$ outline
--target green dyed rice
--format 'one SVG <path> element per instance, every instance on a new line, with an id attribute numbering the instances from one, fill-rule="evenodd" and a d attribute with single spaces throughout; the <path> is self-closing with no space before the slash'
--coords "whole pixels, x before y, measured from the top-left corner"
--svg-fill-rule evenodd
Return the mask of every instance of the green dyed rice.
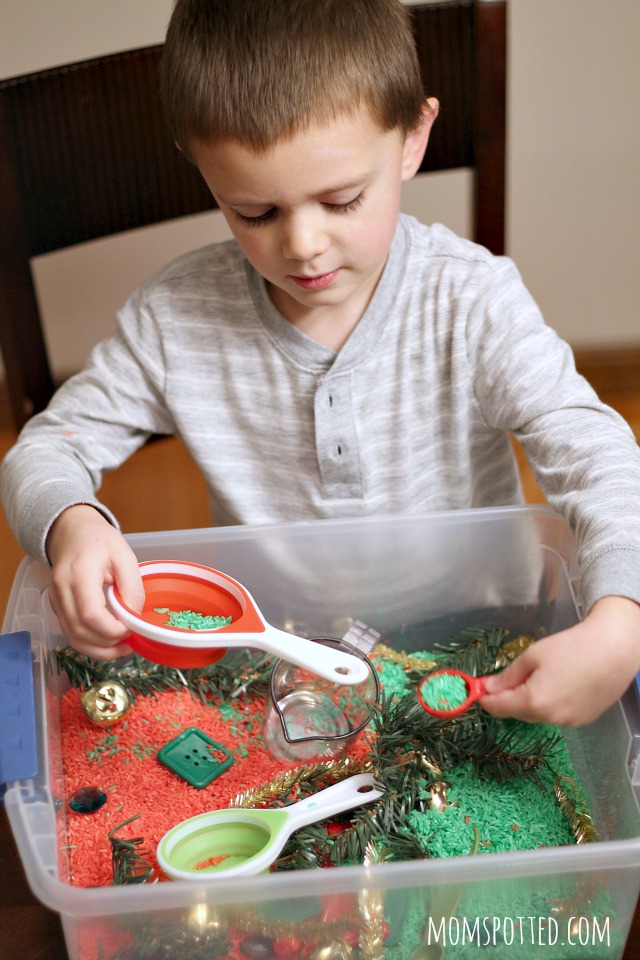
<path id="1" fill-rule="evenodd" d="M 422 694 L 426 702 L 432 709 L 445 710 L 452 710 L 464 703 L 468 695 L 467 687 L 463 678 L 455 674 L 442 673 L 432 676 L 426 680 L 422 689 Z"/>
<path id="2" fill-rule="evenodd" d="M 233 621 L 231 616 L 206 615 L 188 610 L 172 611 L 167 608 L 154 608 L 154 612 L 168 615 L 165 625 L 182 629 L 193 630 L 205 630 L 216 629 L 228 625 Z"/>
<path id="3" fill-rule="evenodd" d="M 409 816 L 412 827 L 432 857 L 468 856 L 473 842 L 473 832 L 476 827 L 480 837 L 479 854 L 569 845 L 574 842 L 569 822 L 560 809 L 553 793 L 551 775 L 547 790 L 542 790 L 532 781 L 519 779 L 502 783 L 488 783 L 477 776 L 471 764 L 467 763 L 447 773 L 452 786 L 447 791 L 447 807 L 441 810 L 412 811 Z"/>

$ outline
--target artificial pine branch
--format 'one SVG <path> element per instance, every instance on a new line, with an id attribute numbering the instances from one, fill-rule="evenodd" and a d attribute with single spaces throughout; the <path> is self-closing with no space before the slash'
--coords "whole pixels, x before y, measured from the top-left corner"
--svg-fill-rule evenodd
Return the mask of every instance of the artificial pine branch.
<path id="1" fill-rule="evenodd" d="M 529 727 L 507 723 L 503 726 L 497 723 L 486 728 L 483 736 L 468 754 L 467 758 L 472 764 L 478 775 L 484 778 L 491 778 L 500 783 L 521 777 L 529 777 L 542 789 L 543 785 L 540 775 L 544 769 L 551 770 L 550 762 L 561 739 L 561 734 L 541 729 L 534 725 Z"/>
<path id="2" fill-rule="evenodd" d="M 374 806 L 358 813 L 353 819 L 350 827 L 333 837 L 329 853 L 329 863 L 334 866 L 346 864 L 361 863 L 365 860 L 367 849 L 372 845 L 383 848 L 387 859 L 397 861 L 425 859 L 428 855 L 416 837 L 408 821 L 409 808 L 395 803 L 387 806 L 381 801 Z"/>
<path id="3" fill-rule="evenodd" d="M 475 627 L 465 629 L 458 635 L 453 637 L 445 644 L 435 644 L 434 649 L 443 655 L 444 659 L 440 665 L 457 668 L 472 676 L 480 676 L 495 672 L 497 655 L 507 638 L 507 633 L 503 628 L 491 629 Z"/>
<path id="4" fill-rule="evenodd" d="M 329 852 L 329 863 L 334 866 L 339 866 L 344 864 L 363 863 L 367 846 L 377 837 L 389 837 L 391 833 L 390 826 L 385 833 L 381 825 L 379 817 L 379 803 L 360 811 L 352 817 L 350 826 L 334 837 Z"/>
<path id="5" fill-rule="evenodd" d="M 474 705 L 466 715 L 450 720 L 443 720 L 426 713 L 422 708 L 414 692 L 410 691 L 401 697 L 394 699 L 383 695 L 372 719 L 373 731 L 370 741 L 374 771 L 377 777 L 384 781 L 386 775 L 390 775 L 397 766 L 420 762 L 420 755 L 437 770 L 441 771 L 465 760 L 488 722 L 489 715 Z"/>
<path id="6" fill-rule="evenodd" d="M 94 684 L 110 680 L 117 680 L 124 686 L 134 703 L 136 696 L 154 696 L 163 691 L 188 689 L 203 701 L 214 700 L 218 702 L 245 696 L 249 699 L 263 699 L 266 695 L 274 658 L 269 654 L 251 652 L 244 650 L 234 654 L 228 663 L 219 662 L 207 668 L 183 670 L 161 666 L 134 654 L 124 665 L 116 666 L 111 662 L 96 660 L 82 655 L 70 647 L 56 649 L 56 659 L 59 668 L 65 671 L 72 686 L 86 688 Z"/>
<path id="7" fill-rule="evenodd" d="M 336 818 L 336 822 L 342 820 L 343 826 L 339 832 L 332 834 L 324 824 L 316 824 L 297 831 L 289 840 L 277 864 L 277 869 L 292 869 L 362 863 L 369 845 L 385 849 L 387 858 L 399 861 L 425 858 L 425 852 L 409 824 L 409 813 L 416 808 L 423 813 L 429 802 L 417 795 L 424 792 L 418 783 L 412 783 L 407 777 L 407 794 L 392 792 L 387 793 L 374 804 L 363 808 L 355 813 Z"/>
<path id="8" fill-rule="evenodd" d="M 444 771 L 469 760 L 480 775 L 493 778 L 500 783 L 515 778 L 528 777 L 541 785 L 540 775 L 543 769 L 550 769 L 550 762 L 561 739 L 560 734 L 536 725 L 528 726 L 497 719 L 475 704 L 462 716 L 447 720 L 433 717 L 421 709 L 414 692 L 394 700 L 383 697 L 373 718 L 373 734 L 370 743 L 375 775 L 386 788 L 397 773 L 398 766 L 409 768 L 417 776 L 419 772 L 416 759 L 421 755 L 435 770 Z M 492 642 L 483 651 L 494 661 L 494 651 Z"/>
<path id="9" fill-rule="evenodd" d="M 136 814 L 112 829 L 108 834 L 112 850 L 113 884 L 137 884 L 146 882 L 153 874 L 153 866 L 147 858 L 151 852 L 143 848 L 144 839 L 140 836 L 126 840 L 115 835 L 120 829 L 137 819 L 141 814 Z"/>
<path id="10" fill-rule="evenodd" d="M 325 825 L 321 824 L 310 825 L 294 833 L 287 842 L 273 869 L 279 871 L 283 871 L 323 867 L 328 865 L 329 855 L 333 841 Z"/>

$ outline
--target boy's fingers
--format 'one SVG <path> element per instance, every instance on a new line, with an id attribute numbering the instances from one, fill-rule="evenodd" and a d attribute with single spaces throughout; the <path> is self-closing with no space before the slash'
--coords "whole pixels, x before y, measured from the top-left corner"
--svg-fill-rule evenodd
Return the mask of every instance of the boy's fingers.
<path id="1" fill-rule="evenodd" d="M 76 595 L 68 619 L 68 625 L 73 637 L 74 641 L 108 648 L 125 640 L 129 633 L 128 628 L 114 617 L 107 607 L 102 584 L 96 593 Z"/>
<path id="2" fill-rule="evenodd" d="M 495 716 L 501 718 L 511 717 L 528 722 L 539 722 L 544 714 L 544 709 L 540 709 L 541 705 L 534 702 L 536 698 L 527 682 L 531 678 L 535 668 L 534 660 L 524 653 L 500 673 L 488 677 L 485 687 L 486 694 L 480 701 L 483 708 Z"/>
<path id="3" fill-rule="evenodd" d="M 50 591 L 51 605 L 69 642 L 75 647 L 90 656 L 101 655 L 126 639 L 129 632 L 125 625 L 118 621 L 107 608 L 101 575 L 93 575 L 88 569 L 83 580 L 69 582 L 65 577 L 57 576 Z M 120 654 L 112 653 L 109 659 Z M 92 654 L 87 651 L 92 648 Z"/>
<path id="4" fill-rule="evenodd" d="M 134 556 L 131 561 L 127 557 L 127 561 L 114 565 L 114 576 L 118 591 L 125 605 L 138 613 L 143 609 L 145 598 L 144 586 L 137 561 Z"/>
<path id="5" fill-rule="evenodd" d="M 533 722 L 538 719 L 523 703 L 523 699 L 522 691 L 517 687 L 512 689 L 503 691 L 494 696 L 488 696 L 482 699 L 482 704 L 483 708 L 496 717 L 503 718 L 511 717 L 529 722 Z"/>
<path id="6" fill-rule="evenodd" d="M 486 681 L 485 688 L 487 696 L 504 692 L 520 686 L 533 672 L 534 666 L 530 659 L 525 652 L 507 667 L 499 673 L 489 676 Z"/>
<path id="7" fill-rule="evenodd" d="M 73 645 L 76 650 L 85 656 L 103 661 L 112 661 L 131 654 L 133 652 L 130 646 L 124 641 L 109 646 L 105 646 L 104 641 L 97 643 L 75 639 Z"/>

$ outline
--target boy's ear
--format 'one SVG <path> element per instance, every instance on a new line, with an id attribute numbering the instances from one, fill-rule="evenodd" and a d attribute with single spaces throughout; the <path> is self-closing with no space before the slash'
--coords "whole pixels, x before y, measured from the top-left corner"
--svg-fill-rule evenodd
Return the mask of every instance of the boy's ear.
<path id="1" fill-rule="evenodd" d="M 195 163 L 191 156 L 189 151 L 182 146 L 176 139 L 174 142 L 177 149 L 180 153 L 182 153 L 186 160 L 190 163 L 195 166 Z"/>
<path id="2" fill-rule="evenodd" d="M 427 146 L 432 126 L 438 114 L 440 104 L 436 98 L 430 98 L 423 104 L 421 122 L 407 133 L 403 148 L 402 177 L 403 182 L 410 180 L 417 172 L 421 163 Z"/>

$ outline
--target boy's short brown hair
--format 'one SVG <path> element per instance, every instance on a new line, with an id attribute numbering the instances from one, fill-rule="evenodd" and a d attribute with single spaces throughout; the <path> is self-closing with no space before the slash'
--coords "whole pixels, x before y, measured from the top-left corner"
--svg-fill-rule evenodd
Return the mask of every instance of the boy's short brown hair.
<path id="1" fill-rule="evenodd" d="M 163 53 L 161 75 L 162 95 L 167 119 L 177 143 L 188 153 L 190 142 L 233 138 L 260 150 L 305 128 L 311 122 L 325 122 L 366 105 L 383 130 L 399 128 L 406 132 L 419 124 L 424 97 L 409 15 L 400 0 L 176 0 Z"/>

